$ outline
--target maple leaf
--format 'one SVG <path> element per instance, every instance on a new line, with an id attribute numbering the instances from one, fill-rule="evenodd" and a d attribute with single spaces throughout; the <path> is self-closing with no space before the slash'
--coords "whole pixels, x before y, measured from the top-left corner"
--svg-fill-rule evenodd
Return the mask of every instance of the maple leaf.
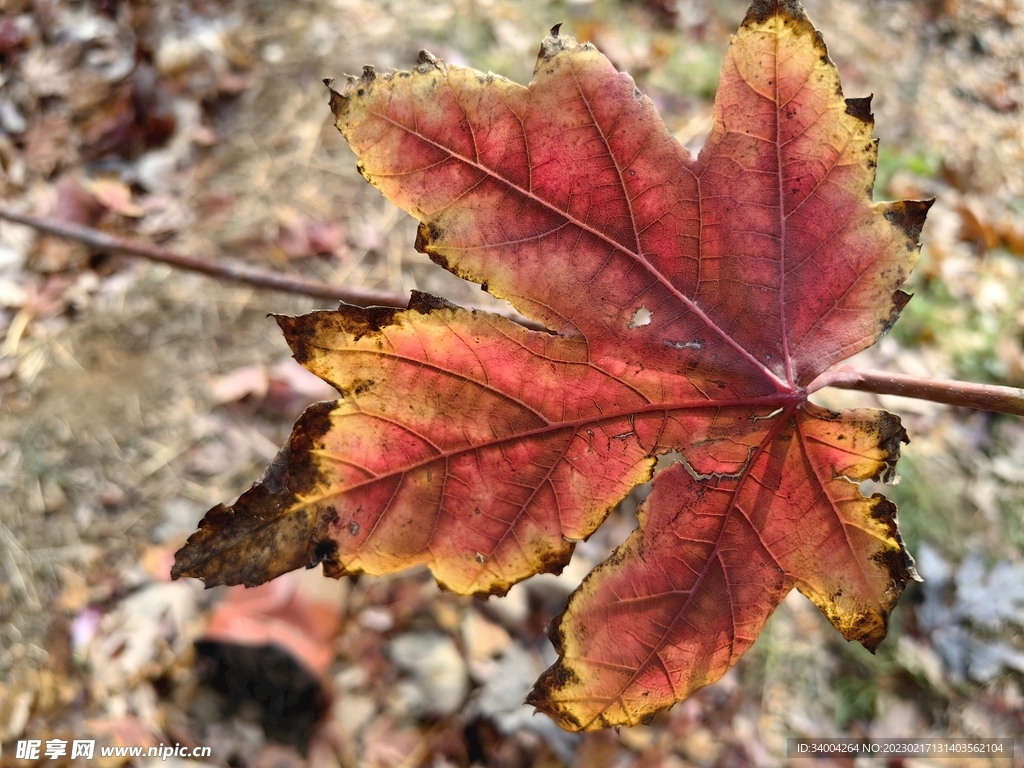
<path id="1" fill-rule="evenodd" d="M 298 361 L 337 388 L 342 399 L 309 407 L 267 475 L 230 508 L 215 507 L 177 556 L 173 576 L 198 576 L 209 584 L 259 584 L 291 569 L 323 563 L 326 574 L 385 573 L 425 563 L 443 586 L 461 593 L 500 593 L 534 573 L 559 570 L 630 489 L 652 477 L 657 456 L 675 450 L 684 458 L 657 475 L 631 538 L 584 580 L 551 633 L 561 659 L 541 677 L 529 700 L 564 727 L 578 730 L 637 723 L 720 677 L 753 642 L 776 606 L 794 586 L 813 601 L 844 636 L 873 650 L 885 635 L 888 615 L 915 569 L 897 531 L 895 507 L 881 496 L 863 497 L 857 482 L 892 477 L 905 434 L 897 417 L 877 409 L 831 413 L 809 402 L 806 387 L 825 369 L 872 344 L 891 326 L 908 297 L 899 290 L 915 261 L 928 202 L 871 203 L 877 149 L 868 99 L 845 99 L 823 43 L 797 2 L 755 0 L 728 51 L 716 97 L 713 132 L 696 159 L 670 136 L 649 100 L 593 47 L 551 30 L 529 88 L 422 54 L 414 71 L 378 75 L 369 67 L 331 95 L 331 106 L 367 180 L 421 222 L 415 246 L 441 265 L 511 303 L 548 333 L 415 292 L 407 310 L 352 307 L 278 319 Z"/>

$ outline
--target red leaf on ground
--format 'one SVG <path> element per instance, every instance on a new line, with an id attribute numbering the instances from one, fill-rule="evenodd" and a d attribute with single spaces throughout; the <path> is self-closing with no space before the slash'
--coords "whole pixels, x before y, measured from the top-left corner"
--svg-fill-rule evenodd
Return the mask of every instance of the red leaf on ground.
<path id="1" fill-rule="evenodd" d="M 340 627 L 340 604 L 336 601 L 322 600 L 304 590 L 302 580 L 295 578 L 283 578 L 261 586 L 253 590 L 229 590 L 222 602 L 216 606 L 202 639 L 224 643 L 256 646 L 273 645 L 290 655 L 316 677 L 322 675 L 334 657 L 333 640 Z"/>

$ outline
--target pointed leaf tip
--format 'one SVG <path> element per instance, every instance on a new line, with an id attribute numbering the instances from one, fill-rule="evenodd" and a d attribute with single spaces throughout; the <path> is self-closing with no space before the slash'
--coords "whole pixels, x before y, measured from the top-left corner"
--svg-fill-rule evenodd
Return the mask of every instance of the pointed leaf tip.
<path id="1" fill-rule="evenodd" d="M 892 202 L 886 204 L 885 218 L 895 226 L 905 233 L 907 237 L 916 243 L 922 231 L 928 211 L 935 202 L 935 197 L 927 200 L 908 200 Z"/>
<path id="2" fill-rule="evenodd" d="M 431 53 L 425 49 L 421 49 L 418 54 L 416 71 L 422 73 L 428 72 L 432 69 L 440 69 L 443 63 Z"/>
<path id="3" fill-rule="evenodd" d="M 867 124 L 873 124 L 873 116 L 871 112 L 871 103 L 873 96 L 870 95 L 866 97 L 852 98 L 846 98 L 846 113 L 858 119 Z"/>

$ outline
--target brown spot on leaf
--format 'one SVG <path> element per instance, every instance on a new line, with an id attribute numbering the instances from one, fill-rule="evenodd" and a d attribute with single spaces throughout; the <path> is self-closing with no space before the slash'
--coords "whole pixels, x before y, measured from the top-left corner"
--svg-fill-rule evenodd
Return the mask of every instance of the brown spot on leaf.
<path id="1" fill-rule="evenodd" d="M 420 74 L 425 74 L 433 70 L 443 70 L 444 63 L 428 51 L 422 48 L 418 54 L 416 72 Z"/>
<path id="2" fill-rule="evenodd" d="M 324 563 L 328 561 L 335 562 L 337 557 L 337 543 L 329 539 L 324 539 L 316 543 L 314 550 L 314 554 L 315 562 L 311 563 L 310 567 L 314 567 L 317 564 Z"/>
<path id="3" fill-rule="evenodd" d="M 869 125 L 873 124 L 873 116 L 871 112 L 871 106 L 872 96 L 846 99 L 846 113 Z"/>
<path id="4" fill-rule="evenodd" d="M 273 315 L 281 328 L 297 362 L 304 365 L 309 362 L 317 346 L 317 342 L 325 327 L 335 327 L 339 330 L 352 335 L 354 341 L 379 332 L 384 328 L 394 325 L 396 317 L 403 311 L 399 308 L 378 306 L 364 307 L 343 304 L 335 311 L 318 311 L 296 317 L 281 315 Z"/>
<path id="5" fill-rule="evenodd" d="M 807 18 L 803 8 L 797 0 L 754 0 L 748 10 L 742 26 L 749 27 L 754 23 L 761 25 L 770 18 L 777 15 L 782 18 L 784 26 L 793 21 L 807 24 Z"/>
<path id="6" fill-rule="evenodd" d="M 899 317 L 903 309 L 913 296 L 901 290 L 896 290 L 893 294 L 893 308 L 888 319 L 882 320 L 882 336 L 886 335 L 891 329 Z"/>
<path id="7" fill-rule="evenodd" d="M 908 238 L 916 242 L 919 237 L 925 221 L 927 212 L 936 200 L 932 199 L 920 201 L 914 200 L 907 200 L 888 203 L 885 218 L 896 227 L 906 234 Z"/>
<path id="8" fill-rule="evenodd" d="M 544 672 L 526 698 L 525 703 L 533 706 L 552 717 L 563 728 L 573 731 L 583 730 L 584 725 L 571 711 L 567 711 L 551 700 L 552 693 L 577 685 L 579 681 L 579 676 L 560 659 Z M 556 644 L 556 649 L 561 655 L 561 647 Z"/>
<path id="9" fill-rule="evenodd" d="M 176 554 L 171 574 L 174 579 L 184 576 L 199 578 L 208 586 L 240 584 L 255 586 L 296 568 L 307 566 L 312 558 L 310 548 L 313 533 L 322 520 L 308 508 L 299 505 L 297 497 L 311 492 L 321 479 L 309 451 L 330 427 L 329 413 L 336 407 L 336 403 L 318 403 L 307 409 L 295 426 L 287 448 L 278 453 L 278 457 L 287 456 L 287 467 L 283 472 L 272 464 L 266 475 L 271 481 L 266 484 L 259 482 L 246 492 L 231 509 L 219 504 L 207 513 L 198 529 Z"/>
<path id="10" fill-rule="evenodd" d="M 427 221 L 421 223 L 418 228 L 414 246 L 417 251 L 421 253 L 430 253 L 430 247 L 443 238 L 444 234 L 443 230 L 437 222 L 433 221 Z"/>
<path id="11" fill-rule="evenodd" d="M 435 311 L 446 310 L 454 311 L 459 307 L 444 299 L 422 291 L 412 290 L 408 308 L 423 314 L 428 314 Z"/>

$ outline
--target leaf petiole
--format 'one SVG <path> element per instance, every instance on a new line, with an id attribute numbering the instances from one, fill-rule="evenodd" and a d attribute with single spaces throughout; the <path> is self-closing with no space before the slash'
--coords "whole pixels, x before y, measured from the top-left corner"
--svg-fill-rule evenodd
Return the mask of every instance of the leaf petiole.
<path id="1" fill-rule="evenodd" d="M 997 385 L 973 383 L 954 380 L 938 380 L 877 370 L 860 370 L 847 366 L 821 373 L 807 388 L 808 395 L 825 387 L 832 387 L 921 399 L 957 406 L 1013 415 L 1024 416 L 1024 389 Z"/>

